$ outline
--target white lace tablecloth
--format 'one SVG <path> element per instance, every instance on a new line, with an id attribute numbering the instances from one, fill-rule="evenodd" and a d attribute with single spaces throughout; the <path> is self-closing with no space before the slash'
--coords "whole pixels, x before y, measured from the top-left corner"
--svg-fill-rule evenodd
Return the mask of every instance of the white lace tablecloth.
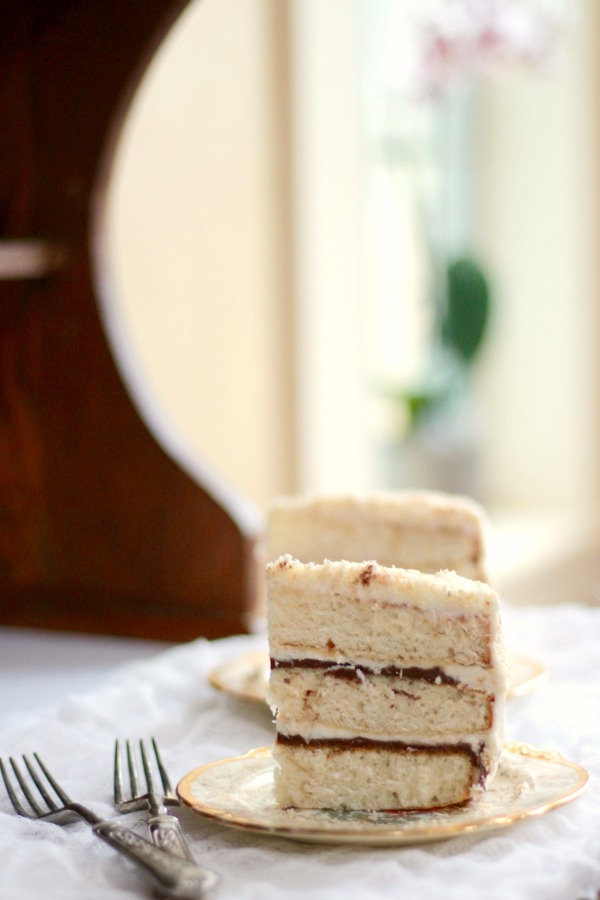
<path id="1" fill-rule="evenodd" d="M 508 702 L 507 738 L 554 750 L 586 767 L 592 778 L 586 794 L 564 807 L 495 832 L 454 838 L 437 844 L 388 848 L 312 845 L 233 830 L 184 809 L 181 817 L 196 856 L 223 875 L 214 900 L 260 900 L 301 898 L 374 900 L 405 897 L 420 900 L 528 900 L 594 900 L 600 887 L 600 609 L 565 607 L 505 609 L 505 624 L 509 648 L 542 661 L 550 670 L 550 680 L 529 695 Z M 174 781 L 198 766 L 272 743 L 273 728 L 267 709 L 227 697 L 211 688 L 205 676 L 219 662 L 263 645 L 259 637 L 237 637 L 211 643 L 200 640 L 162 652 L 156 657 L 116 668 L 101 689 L 82 695 L 72 694 L 42 712 L 12 714 L 0 721 L 0 753 L 3 757 L 38 750 L 72 795 L 108 818 L 114 816 L 111 804 L 112 755 L 114 738 L 157 735 Z M 136 871 L 81 823 L 62 828 L 17 818 L 0 788 L 0 899 L 9 900 L 128 898 L 149 896 L 149 890 Z M 139 817 L 129 822 L 141 828 Z"/>

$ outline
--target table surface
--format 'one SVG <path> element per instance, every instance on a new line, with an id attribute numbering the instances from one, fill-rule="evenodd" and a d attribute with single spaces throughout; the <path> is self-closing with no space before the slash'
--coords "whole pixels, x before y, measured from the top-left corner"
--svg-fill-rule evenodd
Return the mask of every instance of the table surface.
<path id="1" fill-rule="evenodd" d="M 172 645 L 168 643 L 120 638 L 2 627 L 0 631 L 0 720 L 9 713 L 42 708 L 72 692 L 81 694 L 100 686 L 108 674 L 121 664 L 130 661 L 151 658 Z"/>
<path id="2" fill-rule="evenodd" d="M 434 844 L 383 848 L 310 844 L 228 827 L 185 808 L 179 814 L 196 858 L 222 875 L 213 900 L 345 900 L 349 894 L 362 900 L 386 900 L 403 896 L 427 900 L 556 900 L 595 900 L 600 886 L 600 610 L 570 604 L 555 607 L 506 609 L 507 641 L 511 649 L 540 660 L 551 671 L 549 681 L 526 696 L 508 702 L 506 736 L 564 756 L 584 766 L 591 775 L 589 789 L 573 803 L 489 833 L 467 833 Z M 107 819 L 115 816 L 112 800 L 112 754 L 115 738 L 156 735 L 174 783 L 201 765 L 220 761 L 272 743 L 274 731 L 267 705 L 247 703 L 214 690 L 207 677 L 216 665 L 262 647 L 264 638 L 253 636 L 167 647 L 146 642 L 0 629 L 0 669 L 3 673 L 0 724 L 0 755 L 40 752 L 69 793 Z M 15 817 L 7 797 L 0 792 L 0 900 L 132 900 L 152 895 L 138 873 L 80 823 L 60 828 Z M 127 822 L 139 831 L 147 827 L 141 812 Z"/>

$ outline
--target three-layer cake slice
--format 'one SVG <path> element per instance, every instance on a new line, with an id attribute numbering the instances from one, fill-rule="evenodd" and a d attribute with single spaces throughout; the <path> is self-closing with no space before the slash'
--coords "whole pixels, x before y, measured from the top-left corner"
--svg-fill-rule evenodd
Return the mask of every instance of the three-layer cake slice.
<path id="1" fill-rule="evenodd" d="M 506 689 L 500 628 L 499 596 L 487 585 L 446 570 L 435 575 L 376 564 L 342 562 L 302 563 L 286 554 L 267 565 L 268 631 L 271 660 L 269 701 L 276 714 L 275 795 L 280 805 L 309 808 L 388 809 L 429 808 L 464 802 L 484 788 L 495 771 L 502 746 L 503 717 Z"/>

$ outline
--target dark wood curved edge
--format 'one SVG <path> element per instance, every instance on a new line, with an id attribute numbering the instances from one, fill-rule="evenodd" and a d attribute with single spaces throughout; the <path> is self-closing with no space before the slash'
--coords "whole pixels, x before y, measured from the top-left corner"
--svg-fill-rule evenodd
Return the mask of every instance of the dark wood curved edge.
<path id="1" fill-rule="evenodd" d="M 187 3 L 177 0 L 3 0 L 0 11 L 0 241 L 35 240 L 62 248 L 62 265 L 46 277 L 0 281 L 0 623 L 175 640 L 222 636 L 247 630 L 255 592 L 252 526 L 229 504 L 221 505 L 208 489 L 186 474 L 156 442 L 133 404 L 117 370 L 99 315 L 93 237 L 112 150 L 128 103 L 152 54 Z"/>

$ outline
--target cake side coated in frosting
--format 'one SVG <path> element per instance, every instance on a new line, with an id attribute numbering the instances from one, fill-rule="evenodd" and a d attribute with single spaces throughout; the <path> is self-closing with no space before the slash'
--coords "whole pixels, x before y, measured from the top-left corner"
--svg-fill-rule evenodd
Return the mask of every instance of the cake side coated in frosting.
<path id="1" fill-rule="evenodd" d="M 485 665 L 489 663 L 499 611 L 497 594 L 488 586 L 476 583 L 450 572 L 434 575 L 379 565 L 375 562 L 357 563 L 338 561 L 323 564 L 301 563 L 287 555 L 267 565 L 269 600 L 267 620 L 272 655 L 280 659 L 297 657 L 301 647 L 306 656 L 340 662 L 404 666 L 423 665 L 428 668 L 444 663 L 463 665 Z"/>
<path id="2" fill-rule="evenodd" d="M 370 563 L 332 562 L 303 564 L 287 555 L 267 565 L 268 603 L 268 629 L 272 666 L 269 699 L 276 713 L 277 739 L 273 754 L 278 765 L 275 790 L 281 805 L 363 808 L 428 807 L 463 801 L 480 789 L 494 772 L 502 745 L 503 710 L 506 687 L 502 656 L 499 598 L 489 586 L 446 572 L 433 575 Z M 371 793 L 363 773 L 371 772 Z M 421 786 L 411 785 L 417 771 Z M 387 787 L 378 781 L 386 771 Z M 352 784 L 363 785 L 353 793 Z"/>
<path id="3" fill-rule="evenodd" d="M 432 572 L 449 568 L 476 580 L 487 580 L 485 544 L 487 520 L 482 508 L 468 498 L 431 491 L 403 491 L 399 492 L 378 492 L 362 495 L 296 495 L 276 497 L 268 508 L 264 550 L 266 560 L 273 560 L 286 552 L 303 562 L 322 562 L 326 559 L 344 559 L 356 561 L 375 559 L 381 564 Z"/>

